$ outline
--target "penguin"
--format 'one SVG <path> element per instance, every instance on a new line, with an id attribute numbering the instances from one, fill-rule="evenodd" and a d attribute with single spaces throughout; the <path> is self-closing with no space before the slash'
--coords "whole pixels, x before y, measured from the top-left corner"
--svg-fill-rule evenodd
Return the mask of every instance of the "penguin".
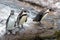
<path id="1" fill-rule="evenodd" d="M 12 33 L 12 30 L 10 30 L 8 25 L 9 19 L 13 14 L 14 16 L 14 10 L 11 10 L 11 12 L 8 18 L 7 17 L 6 26 L 6 31 L 10 33 L 8 34 Z"/>
<path id="2" fill-rule="evenodd" d="M 34 19 L 33 20 L 33 21 L 38 22 L 42 21 L 41 20 L 44 16 L 45 15 L 49 13 L 50 11 L 50 9 L 46 10 L 47 11 L 43 10 L 39 12 L 38 13 Z"/>
<path id="3" fill-rule="evenodd" d="M 18 27 L 24 28 L 23 27 L 23 22 L 24 24 L 27 20 L 27 14 L 25 10 L 22 10 L 17 19 L 17 23 Z"/>

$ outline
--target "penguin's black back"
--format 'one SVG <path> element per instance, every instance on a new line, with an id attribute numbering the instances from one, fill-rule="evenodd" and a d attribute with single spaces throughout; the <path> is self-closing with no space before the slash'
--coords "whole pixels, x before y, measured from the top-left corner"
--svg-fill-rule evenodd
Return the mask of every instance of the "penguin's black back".
<path id="1" fill-rule="evenodd" d="M 37 22 L 41 21 L 42 18 L 44 13 L 43 12 L 39 12 L 36 16 L 33 21 L 37 21 Z"/>

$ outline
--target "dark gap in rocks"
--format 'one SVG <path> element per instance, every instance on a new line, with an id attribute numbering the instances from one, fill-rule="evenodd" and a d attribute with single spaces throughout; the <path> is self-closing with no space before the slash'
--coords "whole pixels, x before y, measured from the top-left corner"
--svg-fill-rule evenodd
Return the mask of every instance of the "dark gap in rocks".
<path id="1" fill-rule="evenodd" d="M 25 0 L 17 0 L 23 2 Z"/>
<path id="2" fill-rule="evenodd" d="M 38 37 L 40 36 L 37 36 L 33 39 L 36 40 L 43 40 L 45 39 Z"/>
<path id="3" fill-rule="evenodd" d="M 54 29 L 55 28 L 51 27 L 49 28 L 47 29 L 50 30 Z"/>
<path id="4" fill-rule="evenodd" d="M 34 6 L 38 6 L 39 7 L 44 8 L 44 7 L 33 2 L 31 2 L 25 1 L 25 2 L 30 4 Z"/>

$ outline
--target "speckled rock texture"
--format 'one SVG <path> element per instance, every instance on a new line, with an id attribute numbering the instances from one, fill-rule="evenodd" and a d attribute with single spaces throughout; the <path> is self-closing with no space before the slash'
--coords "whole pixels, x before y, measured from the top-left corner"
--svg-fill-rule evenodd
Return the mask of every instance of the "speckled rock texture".
<path id="1" fill-rule="evenodd" d="M 60 0 L 21 0 L 19 1 L 24 1 L 30 3 L 36 4 L 44 7 L 51 8 L 56 8 L 56 6 L 54 5 L 59 4 Z"/>
<path id="2" fill-rule="evenodd" d="M 59 3 L 60 5 L 60 0 L 22 0 L 29 3 L 33 3 L 39 5 L 43 7 L 50 8 L 54 9 L 54 11 L 49 13 L 50 14 L 46 14 L 48 15 L 42 20 L 42 24 L 43 22 L 46 26 L 50 27 L 48 26 L 54 27 L 52 26 L 57 27 L 59 28 L 60 20 L 59 22 L 60 18 L 60 7 Z M 44 23 L 44 21 L 45 21 L 45 22 Z M 48 23 L 47 24 L 47 22 L 48 22 Z"/>
<path id="3" fill-rule="evenodd" d="M 46 37 L 51 36 L 55 33 L 56 30 L 60 30 L 60 4 L 59 6 L 60 2 L 59 3 L 60 0 L 22 0 L 24 1 L 20 0 L 19 1 L 17 0 L 0 0 L 0 3 L 4 2 L 3 3 L 9 2 L 7 3 L 12 3 L 18 5 L 20 8 L 20 6 L 25 7 L 31 8 L 30 7 L 36 10 L 37 11 L 39 11 L 45 8 L 51 8 L 55 11 L 52 11 L 45 16 L 43 18 L 41 21 L 42 24 L 40 25 L 38 25 L 34 23 L 33 22 L 29 24 L 31 26 L 26 26 L 25 29 L 23 29 L 16 33 L 16 35 L 11 34 L 9 35 L 5 35 L 1 38 L 0 39 L 3 40 L 32 40 L 37 36 L 41 37 L 45 37 L 48 36 Z"/>

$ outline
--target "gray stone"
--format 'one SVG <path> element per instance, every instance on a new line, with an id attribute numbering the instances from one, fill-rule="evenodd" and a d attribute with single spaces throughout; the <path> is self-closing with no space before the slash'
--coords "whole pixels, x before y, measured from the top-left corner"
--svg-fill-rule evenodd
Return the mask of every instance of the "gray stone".
<path id="1" fill-rule="evenodd" d="M 51 13 L 50 13 L 45 16 L 45 19 L 43 16 L 44 19 L 41 20 L 41 23 L 45 25 L 43 26 L 50 28 L 50 27 L 54 27 L 54 29 L 56 29 L 60 30 L 60 25 L 59 27 L 60 23 L 60 16 L 59 18 L 60 14 L 58 13 L 53 12 Z"/>
<path id="2" fill-rule="evenodd" d="M 52 8 L 54 10 L 60 7 L 57 6 L 60 4 L 60 0 L 23 0 L 25 2 L 32 3 L 30 4 L 37 5 L 48 8 Z M 21 0 L 20 0 L 20 1 L 21 1 Z"/>

